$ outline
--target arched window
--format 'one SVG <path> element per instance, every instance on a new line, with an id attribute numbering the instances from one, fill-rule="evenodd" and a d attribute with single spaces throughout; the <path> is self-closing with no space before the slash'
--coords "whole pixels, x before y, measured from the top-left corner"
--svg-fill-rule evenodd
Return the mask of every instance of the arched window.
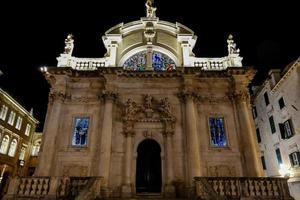
<path id="1" fill-rule="evenodd" d="M 19 160 L 24 160 L 25 158 L 26 148 L 24 147 L 22 147 L 20 151 Z"/>
<path id="2" fill-rule="evenodd" d="M 5 135 L 2 140 L 0 149 L 0 153 L 5 154 L 7 153 L 7 151 L 9 144 L 9 136 L 7 135 Z"/>
<path id="3" fill-rule="evenodd" d="M 37 141 L 33 144 L 35 145 L 33 146 L 31 155 L 34 156 L 38 156 L 39 150 L 40 150 L 41 142 L 42 141 Z"/>
<path id="4" fill-rule="evenodd" d="M 15 154 L 17 147 L 17 140 L 15 139 L 13 139 L 10 145 L 9 152 L 8 151 L 8 156 L 13 157 L 15 156 Z"/>
<path id="5" fill-rule="evenodd" d="M 174 61 L 168 56 L 162 53 L 157 51 L 153 51 L 152 56 L 152 67 L 154 71 L 172 71 L 176 69 L 176 65 Z M 135 54 L 125 61 L 123 67 L 128 70 L 138 71 L 142 71 L 146 70 L 147 62 L 147 52 L 145 51 L 140 52 Z"/>

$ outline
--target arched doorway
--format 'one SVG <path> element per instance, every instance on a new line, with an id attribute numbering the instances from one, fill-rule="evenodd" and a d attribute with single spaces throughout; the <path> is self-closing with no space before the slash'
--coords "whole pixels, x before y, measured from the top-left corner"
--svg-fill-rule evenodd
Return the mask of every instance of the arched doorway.
<path id="1" fill-rule="evenodd" d="M 160 154 L 161 150 L 160 146 L 155 140 L 147 139 L 145 140 L 139 144 L 137 151 L 138 155 L 137 157 L 136 174 L 136 192 L 139 193 L 160 193 L 161 191 L 162 180 L 161 161 L 161 159 Z"/>

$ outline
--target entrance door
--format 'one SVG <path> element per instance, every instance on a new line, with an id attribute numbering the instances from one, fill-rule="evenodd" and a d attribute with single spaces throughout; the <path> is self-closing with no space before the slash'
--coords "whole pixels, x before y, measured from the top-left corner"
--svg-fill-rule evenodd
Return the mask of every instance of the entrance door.
<path id="1" fill-rule="evenodd" d="M 161 191 L 162 180 L 161 165 L 161 159 L 160 155 L 161 149 L 159 144 L 155 141 L 150 139 L 145 140 L 139 144 L 137 151 L 138 155 L 137 159 L 136 172 L 136 192 L 139 193 L 160 193 Z"/>

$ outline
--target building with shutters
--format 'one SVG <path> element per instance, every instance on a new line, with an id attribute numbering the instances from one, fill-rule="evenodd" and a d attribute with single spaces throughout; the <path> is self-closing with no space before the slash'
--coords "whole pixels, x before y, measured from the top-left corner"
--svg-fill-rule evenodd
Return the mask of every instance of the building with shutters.
<path id="1" fill-rule="evenodd" d="M 291 193 L 294 197 L 300 198 L 300 58 L 299 58 L 286 67 L 283 71 L 276 69 L 270 71 L 268 77 L 262 86 L 253 88 L 254 95 L 253 98 L 253 113 L 256 129 L 256 133 L 261 152 L 261 159 L 266 177 L 267 176 L 273 177 L 284 176 L 290 177 L 289 182 Z"/>

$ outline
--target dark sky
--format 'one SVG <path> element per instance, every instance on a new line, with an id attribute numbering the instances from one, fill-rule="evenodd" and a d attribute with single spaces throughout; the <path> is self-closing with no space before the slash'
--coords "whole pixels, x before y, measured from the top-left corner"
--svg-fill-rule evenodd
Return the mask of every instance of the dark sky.
<path id="1" fill-rule="evenodd" d="M 0 87 L 4 89 L 27 109 L 34 108 L 34 114 L 42 124 L 38 130 L 42 130 L 47 104 L 49 87 L 38 68 L 42 66 L 57 66 L 56 58 L 63 51 L 65 38 L 68 33 L 73 33 L 75 37 L 75 44 L 74 55 L 78 57 L 103 57 L 105 51 L 101 37 L 109 28 L 121 22 L 129 22 L 145 16 L 145 0 L 115 1 L 90 1 L 86 0 L 79 3 L 72 1 L 57 1 L 43 0 L 31 4 L 26 1 L 22 3 L 1 1 L 0 6 L 0 69 L 5 73 L 0 78 Z M 300 56 L 300 50 L 299 11 L 295 1 L 251 1 L 247 0 L 235 1 L 191 0 L 180 1 L 162 0 L 156 0 L 154 4 L 158 7 L 157 16 L 162 20 L 173 22 L 179 22 L 194 30 L 198 38 L 194 53 L 199 57 L 219 57 L 227 55 L 226 41 L 228 34 L 232 33 L 244 59 L 243 64 L 247 66 L 254 66 L 258 71 L 254 81 L 255 84 L 260 84 L 270 68 L 282 68 Z"/>

